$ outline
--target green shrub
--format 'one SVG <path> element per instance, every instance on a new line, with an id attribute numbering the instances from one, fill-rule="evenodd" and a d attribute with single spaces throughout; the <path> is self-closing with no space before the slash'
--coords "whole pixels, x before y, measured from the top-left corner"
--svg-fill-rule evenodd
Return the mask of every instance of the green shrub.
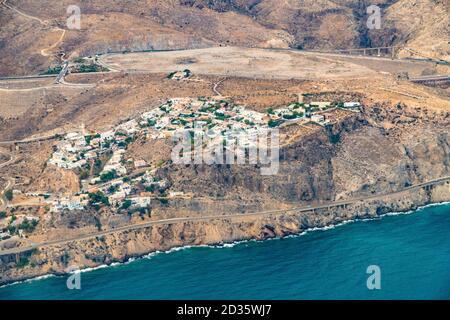
<path id="1" fill-rule="evenodd" d="M 61 66 L 57 66 L 53 68 L 49 67 L 46 71 L 40 73 L 40 75 L 48 75 L 59 74 L 61 72 L 62 68 Z"/>
<path id="2" fill-rule="evenodd" d="M 330 135 L 330 142 L 333 144 L 337 144 L 340 140 L 340 135 L 339 133 L 335 135 Z"/>
<path id="3" fill-rule="evenodd" d="M 132 201 L 130 200 L 125 200 L 122 204 L 121 209 L 125 210 L 131 207 L 132 203 Z"/>
<path id="4" fill-rule="evenodd" d="M 4 195 L 7 200 L 10 201 L 13 199 L 13 194 L 12 190 L 9 189 L 5 191 Z"/>
<path id="5" fill-rule="evenodd" d="M 89 202 L 92 205 L 99 203 L 109 206 L 109 201 L 107 197 L 100 191 L 95 192 L 97 193 L 90 193 L 88 194 L 90 199 Z"/>
<path id="6" fill-rule="evenodd" d="M 169 200 L 166 198 L 159 198 L 157 199 L 161 202 L 160 203 L 165 205 L 169 203 Z"/>
<path id="7" fill-rule="evenodd" d="M 27 232 L 33 232 L 38 223 L 38 220 L 31 220 L 31 221 L 25 218 L 22 223 L 18 226 L 18 229 L 21 229 Z"/>
<path id="8" fill-rule="evenodd" d="M 105 70 L 101 67 L 97 65 L 93 64 L 89 65 L 84 65 L 84 64 L 79 66 L 78 71 L 79 73 L 83 73 L 98 72 L 103 71 Z"/>
<path id="9" fill-rule="evenodd" d="M 117 178 L 118 176 L 116 171 L 115 170 L 111 170 L 113 171 L 110 171 L 101 175 L 100 178 L 100 179 L 102 182 L 106 182 Z"/>
<path id="10" fill-rule="evenodd" d="M 270 119 L 268 123 L 268 125 L 271 129 L 272 128 L 276 127 L 280 125 L 282 121 L 280 120 L 276 120 Z"/>
<path id="11" fill-rule="evenodd" d="M 75 63 L 84 63 L 85 61 L 85 59 L 81 57 L 78 57 L 73 60 Z"/>
<path id="12" fill-rule="evenodd" d="M 26 267 L 29 263 L 29 259 L 25 257 L 26 258 L 21 258 L 19 262 L 17 263 L 16 267 L 18 268 L 22 268 Z"/>

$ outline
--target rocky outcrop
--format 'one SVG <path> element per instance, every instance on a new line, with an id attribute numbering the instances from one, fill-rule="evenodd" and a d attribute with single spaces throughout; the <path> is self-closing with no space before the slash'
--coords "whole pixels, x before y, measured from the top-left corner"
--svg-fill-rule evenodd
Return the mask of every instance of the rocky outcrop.
<path id="1" fill-rule="evenodd" d="M 151 252 L 168 250 L 175 247 L 203 245 L 219 245 L 230 242 L 254 239 L 259 240 L 298 234 L 311 228 L 318 228 L 339 224 L 350 220 L 374 218 L 378 217 L 389 212 L 398 212 L 412 210 L 432 202 L 450 201 L 450 183 L 435 187 L 430 191 L 421 190 L 421 192 L 407 193 L 393 197 L 388 197 L 384 200 L 332 210 L 323 209 L 304 213 L 289 213 L 261 218 L 244 218 L 240 220 L 216 220 L 206 223 L 202 222 L 166 225 L 152 227 L 135 231 L 118 233 L 89 240 L 74 242 L 62 247 L 50 247 L 25 253 L 20 256 L 0 256 L 1 266 L 0 284 L 39 276 L 50 273 L 55 274 L 62 274 L 67 272 L 68 268 L 78 267 L 80 268 L 95 267 L 116 262 L 125 262 L 131 258 L 138 257 Z M 21 268 L 15 267 L 21 262 Z"/>
<path id="2" fill-rule="evenodd" d="M 287 211 L 281 214 L 229 219 L 215 219 L 208 222 L 194 222 L 155 226 L 134 231 L 120 232 L 88 240 L 73 242 L 67 245 L 42 248 L 23 256 L 2 256 L 0 284 L 49 273 L 63 273 L 70 266 L 93 267 L 114 262 L 119 262 L 151 252 L 189 245 L 211 245 L 250 239 L 264 239 L 301 233 L 310 228 L 323 227 L 361 218 L 374 218 L 389 212 L 408 211 L 427 204 L 450 200 L 450 183 L 398 193 L 393 193 L 406 187 L 449 175 L 450 153 L 449 118 L 442 114 L 434 114 L 401 106 L 376 106 L 366 109 L 364 113 L 347 117 L 333 126 L 316 130 L 281 150 L 279 174 L 272 176 L 262 176 L 257 166 L 182 166 L 170 165 L 159 170 L 158 174 L 167 179 L 174 190 L 193 192 L 196 199 L 170 200 L 168 204 L 155 202 L 152 206 L 151 218 L 156 219 L 187 216 L 219 215 L 230 213 L 253 212 L 270 209 L 283 209 L 288 207 L 315 204 L 342 199 L 351 199 L 391 193 L 382 197 L 337 208 L 327 208 L 298 213 Z M 116 215 L 106 212 L 76 213 L 50 219 L 47 234 L 56 237 L 87 234 L 99 228 L 107 229 L 126 224 L 135 223 L 150 218 L 142 216 Z"/>

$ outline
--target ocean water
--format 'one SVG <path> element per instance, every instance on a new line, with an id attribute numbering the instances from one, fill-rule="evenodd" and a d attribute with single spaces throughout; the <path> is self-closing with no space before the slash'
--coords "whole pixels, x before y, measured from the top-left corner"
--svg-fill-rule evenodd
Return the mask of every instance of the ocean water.
<path id="1" fill-rule="evenodd" d="M 252 241 L 219 248 L 201 247 L 173 250 L 168 253 L 158 253 L 124 264 L 107 267 L 81 273 L 81 290 L 68 290 L 66 284 L 67 277 L 52 277 L 4 286 L 0 290 L 0 299 L 450 299 L 450 204 L 422 208 L 410 214 L 390 215 L 377 220 L 349 223 L 332 229 L 312 231 L 300 236 L 259 242 Z M 371 290 L 367 289 L 367 268 L 371 265 L 379 266 L 381 273 L 381 290 Z"/>

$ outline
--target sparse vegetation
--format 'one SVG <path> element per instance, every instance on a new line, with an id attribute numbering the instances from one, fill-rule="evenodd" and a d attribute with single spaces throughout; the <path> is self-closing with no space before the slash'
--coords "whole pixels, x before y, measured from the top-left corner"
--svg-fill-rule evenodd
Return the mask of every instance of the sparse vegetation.
<path id="1" fill-rule="evenodd" d="M 35 228 L 38 224 L 38 220 L 31 220 L 31 221 L 25 218 L 22 222 L 22 223 L 17 226 L 17 229 L 19 229 L 23 230 L 28 233 L 29 233 L 33 232 Z"/>
<path id="2" fill-rule="evenodd" d="M 78 63 L 80 64 L 85 62 L 85 59 L 81 57 L 77 57 L 76 58 L 75 57 L 73 61 L 74 63 Z"/>
<path id="3" fill-rule="evenodd" d="M 62 68 L 61 66 L 58 66 L 54 67 L 50 67 L 45 71 L 40 73 L 40 75 L 48 75 L 59 74 L 61 72 Z"/>
<path id="4" fill-rule="evenodd" d="M 102 182 L 106 182 L 118 178 L 117 172 L 114 170 L 112 170 L 100 175 L 100 179 Z"/>
<path id="5" fill-rule="evenodd" d="M 132 201 L 127 199 L 127 200 L 124 201 L 121 207 L 121 209 L 126 210 L 131 207 L 132 203 Z"/>
<path id="6" fill-rule="evenodd" d="M 161 204 L 166 205 L 170 202 L 169 201 L 167 198 L 163 197 L 160 197 L 156 199 L 159 200 Z"/>
<path id="7" fill-rule="evenodd" d="M 13 193 L 11 189 L 9 189 L 5 191 L 4 194 L 5 198 L 9 201 L 11 201 L 13 198 Z"/>
<path id="8" fill-rule="evenodd" d="M 89 193 L 88 195 L 90 199 L 89 202 L 89 204 L 95 208 L 97 208 L 102 204 L 108 206 L 110 205 L 108 198 L 100 191 L 95 192 L 97 193 Z"/>
<path id="9" fill-rule="evenodd" d="M 276 127 L 280 125 L 282 121 L 280 120 L 278 120 L 270 119 L 268 123 L 268 125 L 271 129 L 272 128 Z"/>

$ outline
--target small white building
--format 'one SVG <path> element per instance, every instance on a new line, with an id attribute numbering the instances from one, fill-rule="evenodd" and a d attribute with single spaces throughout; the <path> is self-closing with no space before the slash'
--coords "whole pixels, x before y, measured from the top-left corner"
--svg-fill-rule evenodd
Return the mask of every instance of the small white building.
<path id="1" fill-rule="evenodd" d="M 149 197 L 134 197 L 129 199 L 135 207 L 136 206 L 143 208 L 149 206 L 151 203 L 151 198 Z"/>
<path id="2" fill-rule="evenodd" d="M 362 105 L 358 102 L 348 102 L 344 103 L 344 108 L 358 108 Z"/>
<path id="3" fill-rule="evenodd" d="M 107 140 L 111 140 L 113 139 L 115 134 L 113 130 L 109 130 L 109 131 L 104 132 L 100 134 L 100 138 L 104 141 Z"/>
<path id="4" fill-rule="evenodd" d="M 113 205 L 115 205 L 119 203 L 125 199 L 126 197 L 126 193 L 122 191 L 118 191 L 108 197 L 109 202 Z"/>
<path id="5" fill-rule="evenodd" d="M 9 232 L 7 231 L 5 232 L 1 232 L 0 235 L 0 240 L 5 240 L 10 238 L 11 236 Z"/>
<path id="6" fill-rule="evenodd" d="M 88 151 L 90 152 L 86 152 L 84 155 L 84 158 L 88 160 L 91 159 L 97 158 L 97 153 L 94 151 Z"/>
<path id="7" fill-rule="evenodd" d="M 135 160 L 134 163 L 135 168 L 140 168 L 145 167 L 147 166 L 147 162 L 144 160 Z"/>
<path id="8" fill-rule="evenodd" d="M 323 115 L 317 114 L 313 114 L 311 117 L 311 121 L 319 123 L 323 123 L 325 120 L 325 116 Z"/>
<path id="9" fill-rule="evenodd" d="M 169 193 L 169 197 L 180 197 L 184 196 L 184 192 L 178 191 L 173 191 Z"/>

